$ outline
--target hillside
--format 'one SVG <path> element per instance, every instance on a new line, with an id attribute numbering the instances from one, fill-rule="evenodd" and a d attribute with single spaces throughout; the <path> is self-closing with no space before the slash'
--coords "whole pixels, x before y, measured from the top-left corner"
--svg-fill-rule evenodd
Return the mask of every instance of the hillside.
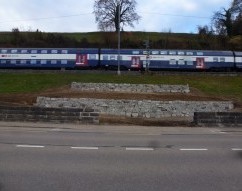
<path id="1" fill-rule="evenodd" d="M 227 50 L 242 50 L 242 36 L 238 36 L 230 38 L 224 36 L 220 36 L 208 34 L 200 34 L 173 33 L 169 32 L 167 33 L 145 32 L 121 32 L 121 48 L 145 48 L 144 42 L 149 39 L 150 43 L 150 48 L 157 49 L 186 49 Z M 66 47 L 93 48 L 117 48 L 117 34 L 113 32 L 100 32 L 78 33 L 47 33 L 39 31 L 31 32 L 20 32 L 17 28 L 11 32 L 0 32 L 0 46 L 3 47 Z"/>

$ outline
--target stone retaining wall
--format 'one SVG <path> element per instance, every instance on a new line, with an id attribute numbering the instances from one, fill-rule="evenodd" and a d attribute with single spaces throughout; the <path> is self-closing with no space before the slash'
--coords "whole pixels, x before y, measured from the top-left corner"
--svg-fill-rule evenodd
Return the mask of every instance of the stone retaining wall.
<path id="1" fill-rule="evenodd" d="M 242 113 L 236 112 L 211 112 L 203 113 L 205 112 L 200 113 L 200 112 L 194 114 L 194 120 L 193 120 L 195 125 L 199 126 L 212 127 L 210 126 L 223 127 L 242 127 Z"/>
<path id="2" fill-rule="evenodd" d="M 106 92 L 118 92 L 143 93 L 189 93 L 190 91 L 189 86 L 187 85 L 161 85 L 141 84 L 124 84 L 104 83 L 79 83 L 73 82 L 71 86 L 71 89 L 77 91 L 87 91 Z"/>
<path id="3" fill-rule="evenodd" d="M 98 112 L 93 109 L 88 107 L 72 108 L 51 108 L 29 107 L 16 107 L 0 106 L 0 121 L 14 121 L 35 122 L 42 122 L 63 123 L 88 124 L 99 124 L 99 112 Z"/>
<path id="4" fill-rule="evenodd" d="M 36 106 L 40 107 L 59 108 L 80 108 L 83 104 L 93 108 L 99 111 L 104 114 L 123 116 L 132 117 L 157 118 L 166 117 L 193 117 L 194 112 L 226 112 L 231 110 L 235 107 L 232 102 L 198 101 L 153 101 L 145 100 L 141 101 L 135 100 L 116 100 L 96 99 L 82 98 L 78 99 L 60 98 L 54 98 L 38 97 L 37 100 Z"/>

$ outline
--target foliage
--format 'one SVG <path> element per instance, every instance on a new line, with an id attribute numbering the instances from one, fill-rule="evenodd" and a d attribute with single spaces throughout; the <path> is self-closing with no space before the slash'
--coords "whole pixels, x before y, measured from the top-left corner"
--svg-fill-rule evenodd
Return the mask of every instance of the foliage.
<path id="1" fill-rule="evenodd" d="M 222 35 L 226 35 L 230 37 L 237 35 L 242 35 L 242 0 L 233 0 L 232 4 L 228 9 L 224 8 L 223 8 L 219 11 L 215 12 L 212 18 L 212 25 L 217 34 Z"/>
<path id="2" fill-rule="evenodd" d="M 233 16 L 232 9 L 227 9 L 223 8 L 221 11 L 217 11 L 214 15 L 212 19 L 213 26 L 215 27 L 215 32 L 216 30 L 217 34 L 224 35 L 232 36 L 233 18 L 232 18 Z"/>
<path id="3" fill-rule="evenodd" d="M 234 37 L 227 38 L 227 36 L 214 34 L 210 29 L 205 29 L 205 31 L 200 31 L 199 34 L 172 33 L 142 32 L 121 32 L 121 48 L 132 48 L 141 49 L 145 48 L 144 43 L 145 40 L 150 39 L 150 49 L 193 49 L 220 50 L 242 50 L 242 46 L 236 42 Z M 79 33 L 45 33 L 38 30 L 32 32 L 4 32 L 0 33 L 0 47 L 25 47 L 29 48 L 33 47 L 38 48 L 81 48 L 117 48 L 117 34 L 114 32 L 101 32 Z M 241 35 L 237 35 L 235 39 L 240 39 Z"/>
<path id="4" fill-rule="evenodd" d="M 242 12 L 242 0 L 233 0 L 231 8 L 232 8 L 234 12 L 241 14 Z"/>
<path id="5" fill-rule="evenodd" d="M 238 50 L 242 50 L 242 36 L 236 36 L 232 37 L 229 41 L 229 46 L 233 48 L 231 49 Z"/>

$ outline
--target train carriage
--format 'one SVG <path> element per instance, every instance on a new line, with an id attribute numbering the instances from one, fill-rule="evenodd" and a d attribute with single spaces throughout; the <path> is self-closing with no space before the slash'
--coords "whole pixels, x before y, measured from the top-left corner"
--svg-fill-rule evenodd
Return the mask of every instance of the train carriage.
<path id="1" fill-rule="evenodd" d="M 242 70 L 242 52 L 234 52 L 235 56 L 235 64 L 237 69 Z"/>
<path id="2" fill-rule="evenodd" d="M 62 68 L 71 69 L 83 67 L 93 67 L 98 65 L 98 49 L 58 49 L 36 48 L 10 48 L 6 49 L 0 49 L 0 68 L 48 68 L 53 69 Z"/>
<path id="3" fill-rule="evenodd" d="M 146 56 L 144 55 L 142 50 L 130 49 L 121 49 L 120 52 L 120 68 L 123 69 L 131 69 L 138 70 L 142 68 L 143 63 L 146 59 Z M 117 69 L 118 67 L 118 50 L 116 49 L 101 49 L 100 56 L 100 63 L 101 67 L 109 68 L 110 69 Z"/>
<path id="4" fill-rule="evenodd" d="M 168 69 L 185 70 L 214 70 L 221 69 L 221 70 L 234 68 L 234 56 L 232 51 L 204 51 L 184 50 L 151 50 L 149 54 L 150 54 L 148 64 L 149 62 L 149 69 L 154 70 Z"/>
<path id="5" fill-rule="evenodd" d="M 229 70 L 235 68 L 234 59 L 234 55 L 232 51 L 206 51 L 198 50 L 200 51 L 192 50 L 143 50 L 121 49 L 120 52 L 120 67 L 128 69 L 144 69 L 147 67 L 151 70 L 166 70 L 164 69 L 177 70 Z M 100 56 L 101 65 L 113 69 L 117 68 L 118 64 L 118 49 L 102 49 L 101 52 L 101 58 Z"/>

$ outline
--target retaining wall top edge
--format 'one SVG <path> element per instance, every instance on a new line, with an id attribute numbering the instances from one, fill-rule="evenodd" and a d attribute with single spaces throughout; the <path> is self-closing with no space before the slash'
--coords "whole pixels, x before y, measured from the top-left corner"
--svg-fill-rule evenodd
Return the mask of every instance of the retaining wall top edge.
<path id="1" fill-rule="evenodd" d="M 41 96 L 37 98 L 37 104 L 39 99 L 38 98 L 46 100 L 54 101 L 58 101 L 58 100 L 62 101 L 79 100 L 91 100 L 104 101 L 108 101 L 113 102 L 111 101 L 119 102 L 117 101 L 126 102 L 149 102 L 166 103 L 193 103 L 191 104 L 196 103 L 217 103 L 221 104 L 224 103 L 229 104 L 227 103 L 233 104 L 233 101 L 200 101 L 192 101 L 174 100 L 167 101 L 167 100 L 162 101 L 156 100 L 151 100 L 145 99 L 141 100 L 127 99 L 109 99 L 91 98 L 59 98 L 43 97 Z"/>

